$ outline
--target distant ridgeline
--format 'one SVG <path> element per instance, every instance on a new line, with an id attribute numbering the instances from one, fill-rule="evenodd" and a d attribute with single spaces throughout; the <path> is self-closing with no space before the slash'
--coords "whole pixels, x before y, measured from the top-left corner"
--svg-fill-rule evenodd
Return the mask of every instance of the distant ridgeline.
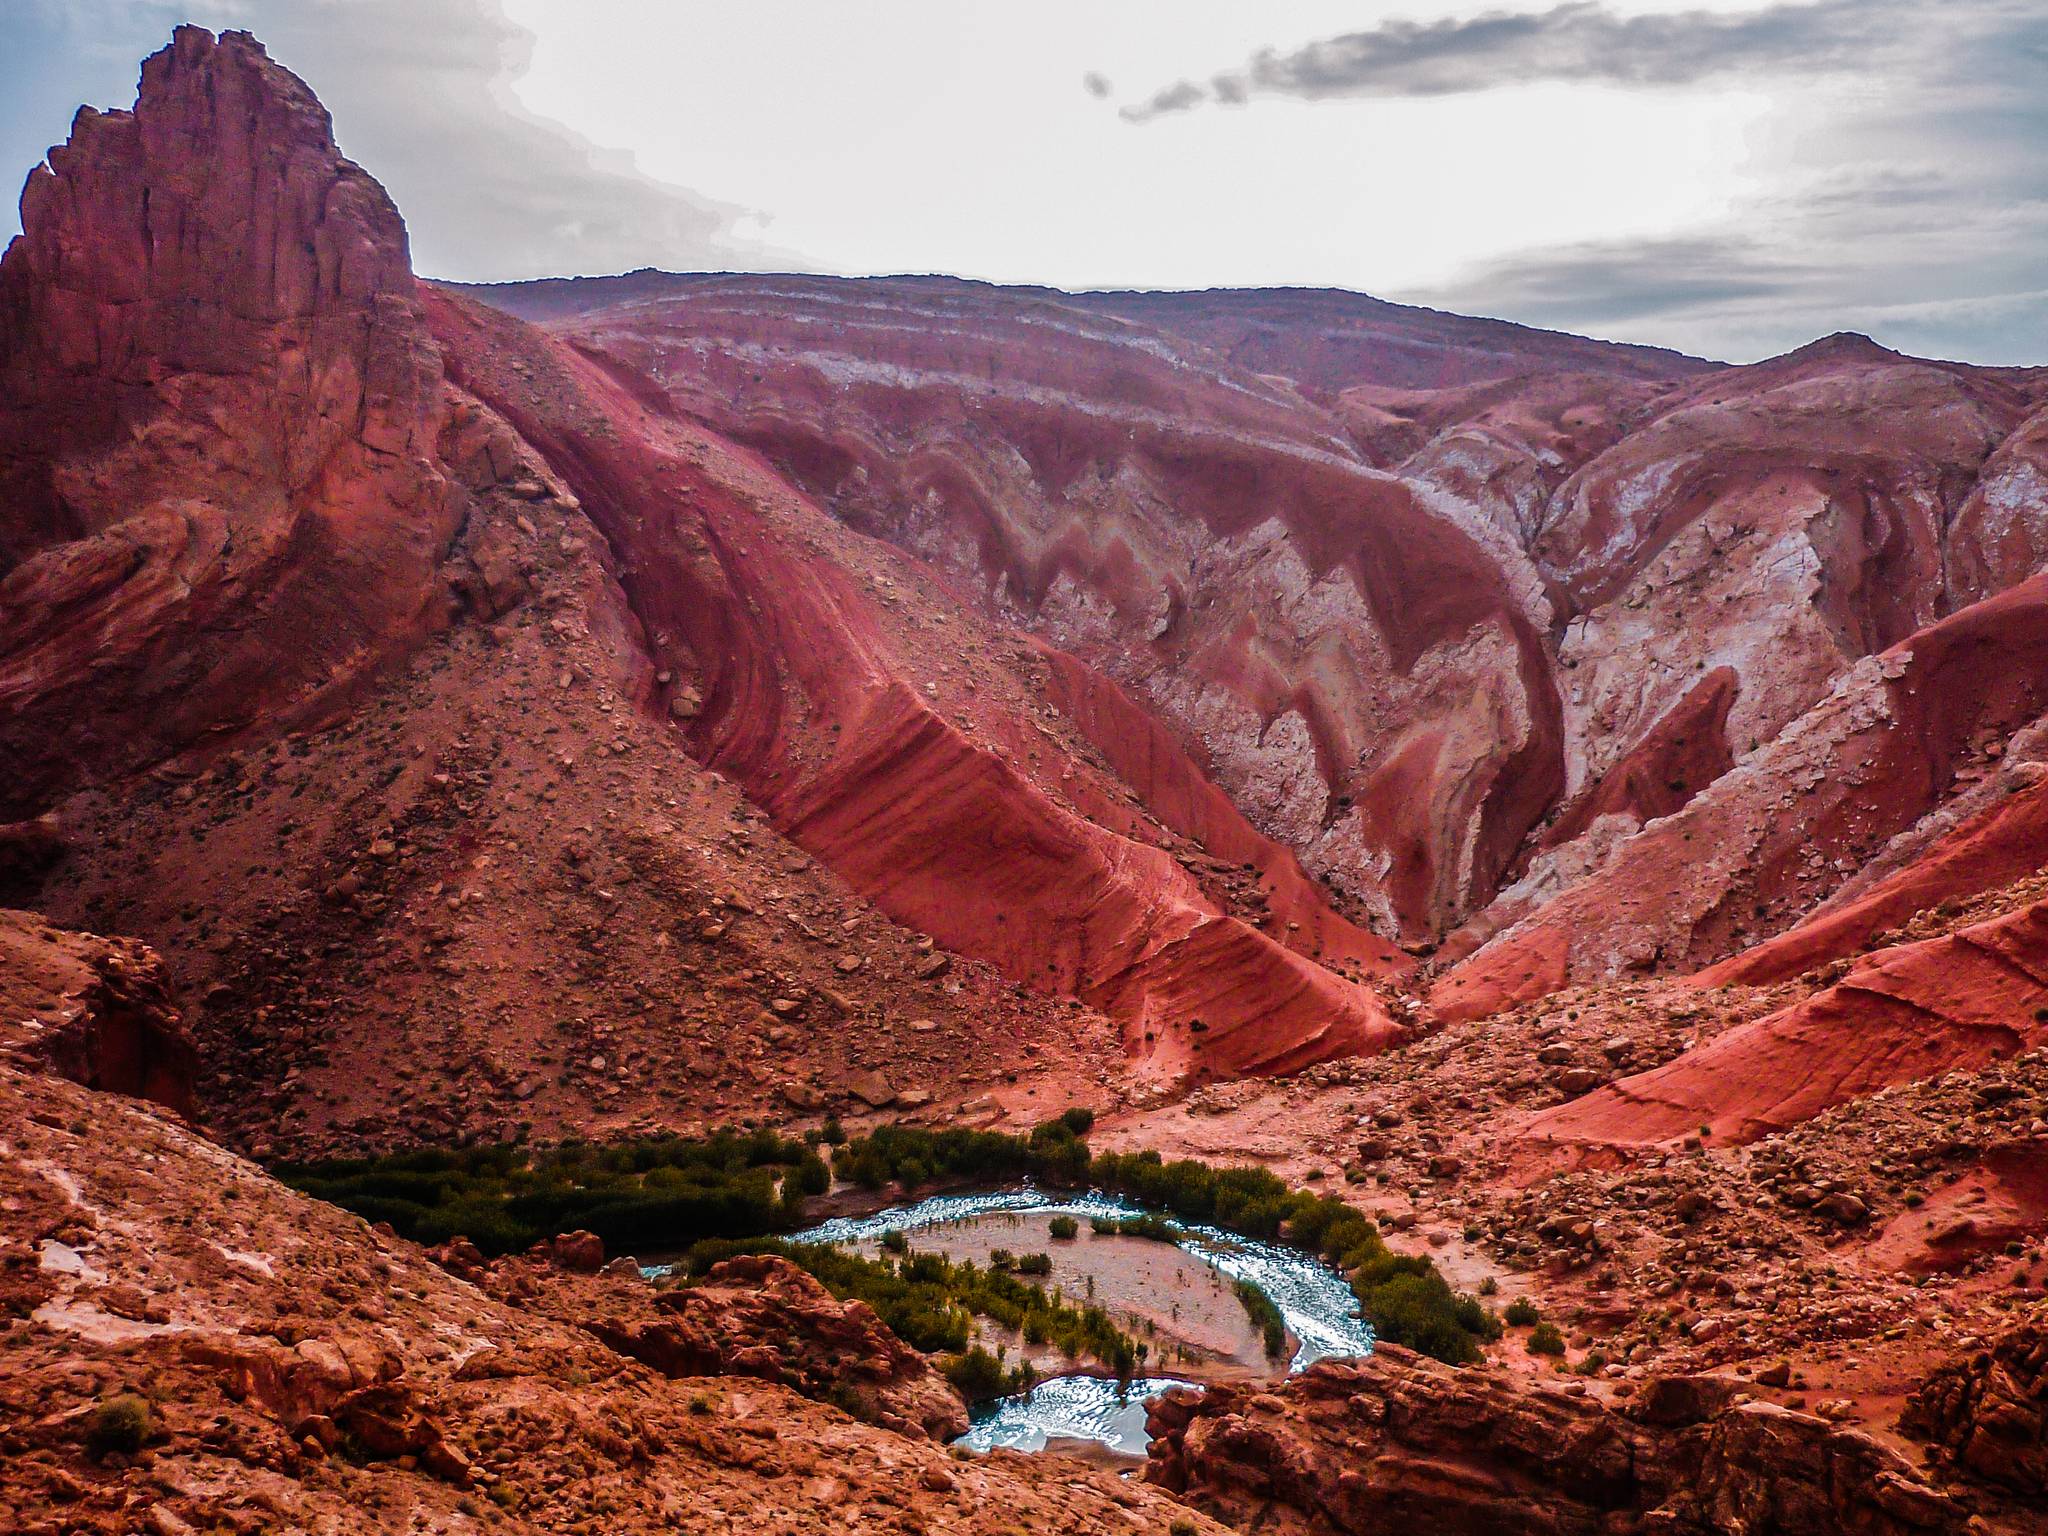
<path id="1" fill-rule="evenodd" d="M 1073 1109 L 1024 1135 L 894 1125 L 848 1140 L 834 1120 L 802 1140 L 768 1131 L 720 1131 L 702 1138 L 644 1137 L 602 1144 L 508 1145 L 419 1150 L 382 1157 L 279 1164 L 274 1170 L 285 1182 L 428 1244 L 464 1235 L 489 1255 L 515 1252 L 564 1230 L 597 1232 L 611 1252 L 682 1253 L 693 1272 L 741 1250 L 782 1252 L 843 1295 L 874 1289 L 830 1249 L 774 1241 L 808 1224 L 807 1201 L 838 1182 L 878 1191 L 894 1182 L 909 1194 L 931 1184 L 1034 1184 L 1052 1188 L 1101 1190 L 1189 1221 L 1313 1251 L 1346 1274 L 1376 1335 L 1455 1364 L 1474 1360 L 1501 1325 L 1474 1297 L 1455 1293 L 1429 1258 L 1390 1252 L 1373 1222 L 1338 1197 L 1292 1189 L 1264 1169 L 1164 1160 L 1156 1153 L 1090 1153 L 1091 1113 Z M 1127 1370 L 1112 1340 L 1097 1332 L 1085 1350 Z M 923 1347 L 953 1347 L 951 1333 Z"/>

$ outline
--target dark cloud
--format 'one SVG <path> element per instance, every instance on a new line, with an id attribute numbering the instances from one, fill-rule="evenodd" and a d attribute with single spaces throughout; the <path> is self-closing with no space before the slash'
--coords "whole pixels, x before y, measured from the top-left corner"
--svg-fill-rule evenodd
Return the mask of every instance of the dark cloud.
<path id="1" fill-rule="evenodd" d="M 1735 72 L 1774 69 L 1834 70 L 1866 59 L 1894 35 L 1887 16 L 1897 0 L 1818 0 L 1735 14 L 1700 11 L 1663 15 L 1622 16 L 1593 0 L 1575 0 L 1540 13 L 1491 12 L 1468 19 L 1386 22 L 1374 28 L 1324 39 L 1289 52 L 1262 51 L 1241 68 L 1201 81 L 1181 79 L 1121 111 L 1126 120 L 1142 122 L 1209 103 L 1236 104 L 1258 94 L 1308 99 L 1433 96 L 1478 91 L 1539 80 L 1594 81 L 1633 85 L 1677 85 Z"/>
<path id="2" fill-rule="evenodd" d="M 1996 363 L 2035 364 L 2048 357 L 2048 293 L 2036 254 L 2048 240 L 2048 210 L 2011 208 L 1983 215 L 1965 198 L 1923 190 L 1904 203 L 1858 202 L 1845 191 L 1814 215 L 1803 207 L 1779 222 L 1770 204 L 1758 204 L 1755 234 L 1738 229 L 1635 241 L 1599 241 L 1524 251 L 1473 266 L 1451 282 L 1389 296 L 1454 311 L 1490 315 L 1618 340 L 1649 341 L 1736 361 L 1780 353 L 1830 331 L 1859 330 L 1902 352 Z"/>
<path id="3" fill-rule="evenodd" d="M 280 62 L 308 81 L 332 113 L 342 149 L 383 182 L 408 220 L 416 267 L 431 275 L 476 280 L 624 270 L 643 265 L 702 268 L 809 265 L 747 233 L 758 216 L 639 172 L 629 154 L 606 149 L 519 106 L 509 87 L 527 68 L 534 39 L 505 17 L 498 0 L 200 0 L 174 5 L 155 0 L 29 0 L 26 43 L 17 29 L 7 52 L 40 58 L 38 89 L 71 93 L 70 106 L 89 88 L 97 106 L 129 105 L 139 58 L 163 44 L 178 21 L 251 30 Z M 23 173 L 69 119 L 68 105 L 14 169 Z M 96 64 L 81 81 L 49 63 L 75 52 Z"/>
<path id="4" fill-rule="evenodd" d="M 1105 99 L 1111 95 L 1113 90 L 1112 82 L 1100 72 L 1092 71 L 1085 73 L 1082 80 L 1084 90 L 1091 96 L 1100 99 Z"/>
<path id="5" fill-rule="evenodd" d="M 1178 81 L 1122 114 L 1139 122 L 1199 107 L 1273 97 L 1307 100 L 1432 97 L 1544 80 L 1669 89 L 1736 79 L 1762 82 L 1780 105 L 1745 146 L 1752 190 L 1720 220 L 1682 233 L 1535 248 L 1480 262 L 1429 288 L 1389 295 L 1431 305 L 1740 359 L 1786 350 L 1832 330 L 1863 330 L 1897 349 L 1992 362 L 2039 363 L 2048 357 L 2048 87 L 2048 6 L 2034 0 L 1807 0 L 1745 12 L 1623 16 L 1594 0 L 1577 0 L 1545 10 L 1426 22 L 1392 22 L 1285 52 L 1267 51 L 1214 79 Z M 1578 167 L 1577 185 L 1603 215 L 1626 190 Z"/>
<path id="6" fill-rule="evenodd" d="M 1701 235 L 1637 241 L 1601 241 L 1522 252 L 1475 268 L 1453 284 L 1404 297 L 1439 307 L 1481 308 L 1510 314 L 1528 323 L 1603 328 L 1705 307 L 1724 308 L 1781 299 L 1824 277 L 1824 268 L 1775 255 L 1756 241 L 1736 235 Z"/>

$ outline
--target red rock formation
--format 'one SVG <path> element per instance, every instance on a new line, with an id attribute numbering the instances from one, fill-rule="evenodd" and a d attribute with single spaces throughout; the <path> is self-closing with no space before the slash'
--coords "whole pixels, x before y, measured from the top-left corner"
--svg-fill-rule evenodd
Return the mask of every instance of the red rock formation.
<path id="1" fill-rule="evenodd" d="M 2048 578 L 2037 577 L 1940 622 L 1843 675 L 1824 700 L 1678 811 L 1618 843 L 1599 864 L 1559 892 L 1534 875 L 1489 915 L 1507 926 L 1438 982 L 1432 997 L 1446 1017 L 1473 1018 L 1578 980 L 1667 967 L 1694 969 L 1797 914 L 1964 786 L 1986 743 L 2000 743 L 2048 709 Z M 2016 861 L 2024 862 L 2030 833 L 2018 822 Z"/>
<path id="2" fill-rule="evenodd" d="M 723 1375 L 753 1377 L 784 1384 L 806 1396 L 851 1409 L 867 1421 L 904 1433 L 947 1442 L 966 1432 L 969 1420 L 962 1398 L 921 1355 L 888 1330 L 865 1302 L 836 1302 L 823 1285 L 782 1258 L 738 1257 L 715 1265 L 700 1282 L 656 1295 L 652 1304 L 592 1316 L 584 1325 L 609 1346 L 672 1377 Z M 609 1298 L 616 1304 L 620 1290 L 645 1286 L 636 1275 Z"/>
<path id="3" fill-rule="evenodd" d="M 0 911 L 0 1060 L 57 1073 L 92 1088 L 147 1097 L 186 1113 L 192 1109 L 193 1047 L 168 990 L 164 967 L 155 952 L 137 942 L 58 930 L 31 913 Z"/>
<path id="4" fill-rule="evenodd" d="M 1532 1140 L 1595 1145 L 1639 1145 L 1665 1142 L 1708 1128 L 1717 1142 L 1747 1142 L 1884 1087 L 1978 1066 L 2048 1041 L 2048 903 L 2038 903 L 1946 937 L 1885 949 L 1857 961 L 1839 981 L 1790 1008 L 1732 1030 L 1652 1071 L 1629 1076 L 1531 1118 L 1525 1132 Z"/>
<path id="5" fill-rule="evenodd" d="M 2048 1319 L 2037 1310 L 2034 1316 L 2018 1318 L 1983 1350 L 1941 1366 L 1915 1393 L 1901 1424 L 1909 1432 L 1934 1443 L 1944 1458 L 1975 1476 L 2036 1499 L 2048 1498 Z"/>
<path id="6" fill-rule="evenodd" d="M 211 734 L 303 717 L 435 620 L 443 591 L 433 575 L 463 509 L 431 464 L 439 402 L 437 361 L 415 308 L 403 225 L 379 186 L 336 152 L 325 110 L 249 36 L 187 27 L 146 63 L 134 112 L 79 112 L 70 139 L 31 174 L 22 199 L 23 234 L 0 261 L 0 660 L 0 751 L 16 767 L 0 790 L 0 809 L 39 810 L 55 788 L 149 763 Z"/>
<path id="7" fill-rule="evenodd" d="M 1408 1528 L 1454 1536 L 1619 1536 L 1655 1532 L 1679 1536 L 1800 1536 L 1827 1531 L 1892 1536 L 1965 1530 L 1969 1511 L 1922 1480 L 1905 1460 L 1867 1435 L 1762 1402 L 1733 1402 L 1731 1384 L 1709 1378 L 1649 1382 L 1637 1407 L 1624 1411 L 1550 1387 L 1518 1384 L 1502 1373 L 1445 1368 L 1395 1346 L 1382 1346 L 1368 1361 L 1320 1363 L 1276 1392 L 1230 1387 L 1171 1392 L 1152 1407 L 1148 1478 L 1239 1529 L 1323 1535 Z"/>
<path id="8" fill-rule="evenodd" d="M 1053 296 L 939 281 L 833 284 L 812 279 L 674 279 L 666 292 L 563 322 L 575 342 L 658 380 L 678 405 L 763 452 L 838 514 L 955 571 L 1004 618 L 1024 620 L 1168 718 L 1254 825 L 1368 906 L 1386 931 L 1423 932 L 1485 900 L 1559 785 L 1556 705 L 1533 578 L 1505 562 L 1499 530 L 1458 516 L 1362 459 L 1337 420 L 1175 338 L 1083 311 Z"/>
<path id="9" fill-rule="evenodd" d="M 1725 370 L 1518 332 L 1496 353 L 1466 323 L 1321 295 L 1068 295 L 943 282 L 642 275 L 491 290 L 487 296 L 655 379 L 679 406 L 762 451 L 840 515 L 959 572 L 994 608 L 1071 650 L 1168 723 L 1256 827 L 1356 901 L 1379 931 L 1470 955 L 1576 887 L 1599 886 L 1543 931 L 1572 934 L 1573 955 L 1506 952 L 1507 969 L 1460 1010 L 1627 968 L 1696 966 L 1788 923 L 1872 857 L 1888 838 L 1959 791 L 1907 768 L 1872 816 L 1836 807 L 1853 830 L 1802 825 L 1790 844 L 1825 843 L 1825 866 L 1780 868 L 1770 787 L 1738 793 L 1713 881 L 1729 902 L 1696 909 L 1682 893 L 1653 941 L 1625 891 L 1668 878 L 1637 866 L 1633 839 L 1766 750 L 1795 778 L 1859 662 L 2026 578 L 2036 376 L 1919 362 L 1843 336 L 1752 368 Z M 2013 730 L 2002 695 L 1979 728 Z M 1428 355 L 1429 390 L 1402 360 Z"/>
<path id="10" fill-rule="evenodd" d="M 664 701 L 705 761 L 736 775 L 785 833 L 892 915 L 1036 988 L 1076 996 L 1125 1023 L 1130 1047 L 1163 1070 L 1275 1071 L 1383 1044 L 1397 1033 L 1375 998 L 1222 911 L 1147 830 L 1124 819 L 1121 786 L 1058 750 L 1048 754 L 1016 674 L 937 647 L 888 610 L 894 582 L 910 573 L 835 533 L 837 560 L 824 557 L 827 520 L 756 462 L 648 404 L 643 385 L 459 301 L 436 299 L 434 323 L 462 383 L 503 414 L 567 484 L 622 562 L 623 587 L 659 665 L 670 674 Z M 525 380 L 544 377 L 555 392 L 538 410 Z"/>
<path id="11" fill-rule="evenodd" d="M 2039 869 L 2048 850 L 2048 765 L 2035 758 L 2007 763 L 2005 773 L 1988 783 L 1994 792 L 1990 802 L 1904 866 L 1861 889 L 1854 884 L 1787 931 L 1696 974 L 1700 986 L 1761 985 L 1784 980 L 1866 948 L 1873 937 L 1942 902 L 1963 900 L 2007 885 Z"/>
<path id="12" fill-rule="evenodd" d="M 896 923 L 900 951 L 808 956 L 854 982 L 777 986 L 756 963 L 725 968 L 751 1030 L 786 1052 L 796 1011 L 820 1050 L 856 1015 L 886 1032 L 881 972 L 984 1015 L 999 976 L 1036 999 L 1004 1006 L 1108 1084 L 1101 1014 L 1154 1077 L 1282 1071 L 1403 1038 L 1365 980 L 1400 974 L 1396 941 L 1461 962 L 1435 995 L 1454 1017 L 1615 973 L 1697 968 L 1773 935 L 1855 880 L 1864 890 L 1980 812 L 1990 752 L 2044 715 L 2048 598 L 2034 570 L 2042 376 L 1912 361 L 1846 336 L 1743 370 L 1328 294 L 1069 295 L 941 281 L 636 276 L 490 292 L 491 302 L 551 318 L 551 337 L 411 280 L 396 211 L 336 150 L 319 104 L 248 37 L 186 30 L 148 65 L 133 114 L 87 114 L 27 190 L 24 233 L 0 273 L 0 743 L 28 767 L 0 796 L 0 815 L 58 814 L 23 873 L 68 921 L 134 913 L 146 937 L 182 937 L 199 893 L 265 940 L 192 965 L 232 1039 L 216 1087 L 284 1044 L 318 1066 L 398 1037 L 445 1000 L 426 972 L 463 976 L 453 1026 L 516 1040 L 510 1081 L 533 1081 L 550 1048 L 502 1030 L 505 1014 L 591 1016 L 573 978 L 514 986 L 506 960 L 531 951 L 580 971 L 594 931 L 654 933 L 683 901 L 694 933 L 722 933 L 711 888 L 771 892 L 792 861 Z M 360 792 L 357 812 L 433 845 L 376 834 L 343 848 L 334 812 L 258 792 L 300 759 L 323 785 L 359 779 L 405 730 L 420 760 Z M 573 938 L 534 900 L 470 890 L 470 874 L 514 855 L 613 908 Z M 606 955 L 604 1007 L 636 1018 L 700 987 L 697 959 Z M 662 796 L 677 815 L 641 829 L 624 898 L 596 818 Z M 730 811 L 706 769 L 738 782 L 780 842 L 697 837 Z M 633 768 L 565 794 L 550 726 Z M 795 1105 L 824 1105 L 816 1073 L 745 1062 L 746 1076 Z M 2005 810 L 1983 875 L 2024 862 L 2036 833 Z M 179 869 L 167 849 L 231 824 L 217 868 Z M 375 974 L 391 1005 L 348 999 L 404 933 L 409 977 Z M 447 950 L 473 899 L 490 901 L 494 943 Z M 295 976 L 286 1004 L 257 1000 L 258 970 Z M 943 949 L 988 966 L 958 998 Z M 132 824 L 151 846 L 122 853 L 104 835 Z M 285 748 L 294 725 L 340 726 Z"/>

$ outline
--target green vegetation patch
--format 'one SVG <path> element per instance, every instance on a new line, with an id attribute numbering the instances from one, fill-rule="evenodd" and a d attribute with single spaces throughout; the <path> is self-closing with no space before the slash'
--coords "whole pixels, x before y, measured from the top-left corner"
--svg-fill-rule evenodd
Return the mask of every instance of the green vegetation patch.
<path id="1" fill-rule="evenodd" d="M 1287 1333 L 1284 1318 L 1275 1303 L 1254 1282 L 1238 1280 L 1233 1283 L 1233 1290 L 1251 1321 L 1262 1333 L 1265 1352 L 1269 1360 L 1277 1360 L 1286 1355 Z"/>
<path id="2" fill-rule="evenodd" d="M 648 1137 L 597 1145 L 574 1141 L 547 1148 L 504 1144 L 461 1149 L 427 1149 L 372 1159 L 333 1159 L 276 1166 L 276 1176 L 299 1190 L 390 1225 L 408 1239 L 431 1244 L 464 1235 L 489 1255 L 519 1251 L 560 1232 L 583 1229 L 596 1233 L 613 1253 L 679 1248 L 705 1237 L 743 1237 L 792 1230 L 802 1225 L 805 1198 L 829 1189 L 832 1174 L 811 1146 L 764 1129 L 750 1133 L 720 1131 L 704 1138 Z"/>

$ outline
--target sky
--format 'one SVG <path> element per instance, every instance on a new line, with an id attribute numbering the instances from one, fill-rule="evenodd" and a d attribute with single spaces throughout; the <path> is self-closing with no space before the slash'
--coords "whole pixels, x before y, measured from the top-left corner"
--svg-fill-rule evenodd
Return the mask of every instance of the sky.
<path id="1" fill-rule="evenodd" d="M 139 62 L 181 21 L 248 28 L 322 96 L 344 150 L 384 182 L 407 219 L 419 271 L 486 281 L 637 268 L 929 272 L 1075 288 L 1318 285 L 1745 362 L 1849 329 L 1911 353 L 1989 363 L 2048 364 L 2048 0 L 1384 0 L 715 0 L 0 0 L 0 175 L 23 175 L 65 132 L 76 105 L 129 105 Z"/>

